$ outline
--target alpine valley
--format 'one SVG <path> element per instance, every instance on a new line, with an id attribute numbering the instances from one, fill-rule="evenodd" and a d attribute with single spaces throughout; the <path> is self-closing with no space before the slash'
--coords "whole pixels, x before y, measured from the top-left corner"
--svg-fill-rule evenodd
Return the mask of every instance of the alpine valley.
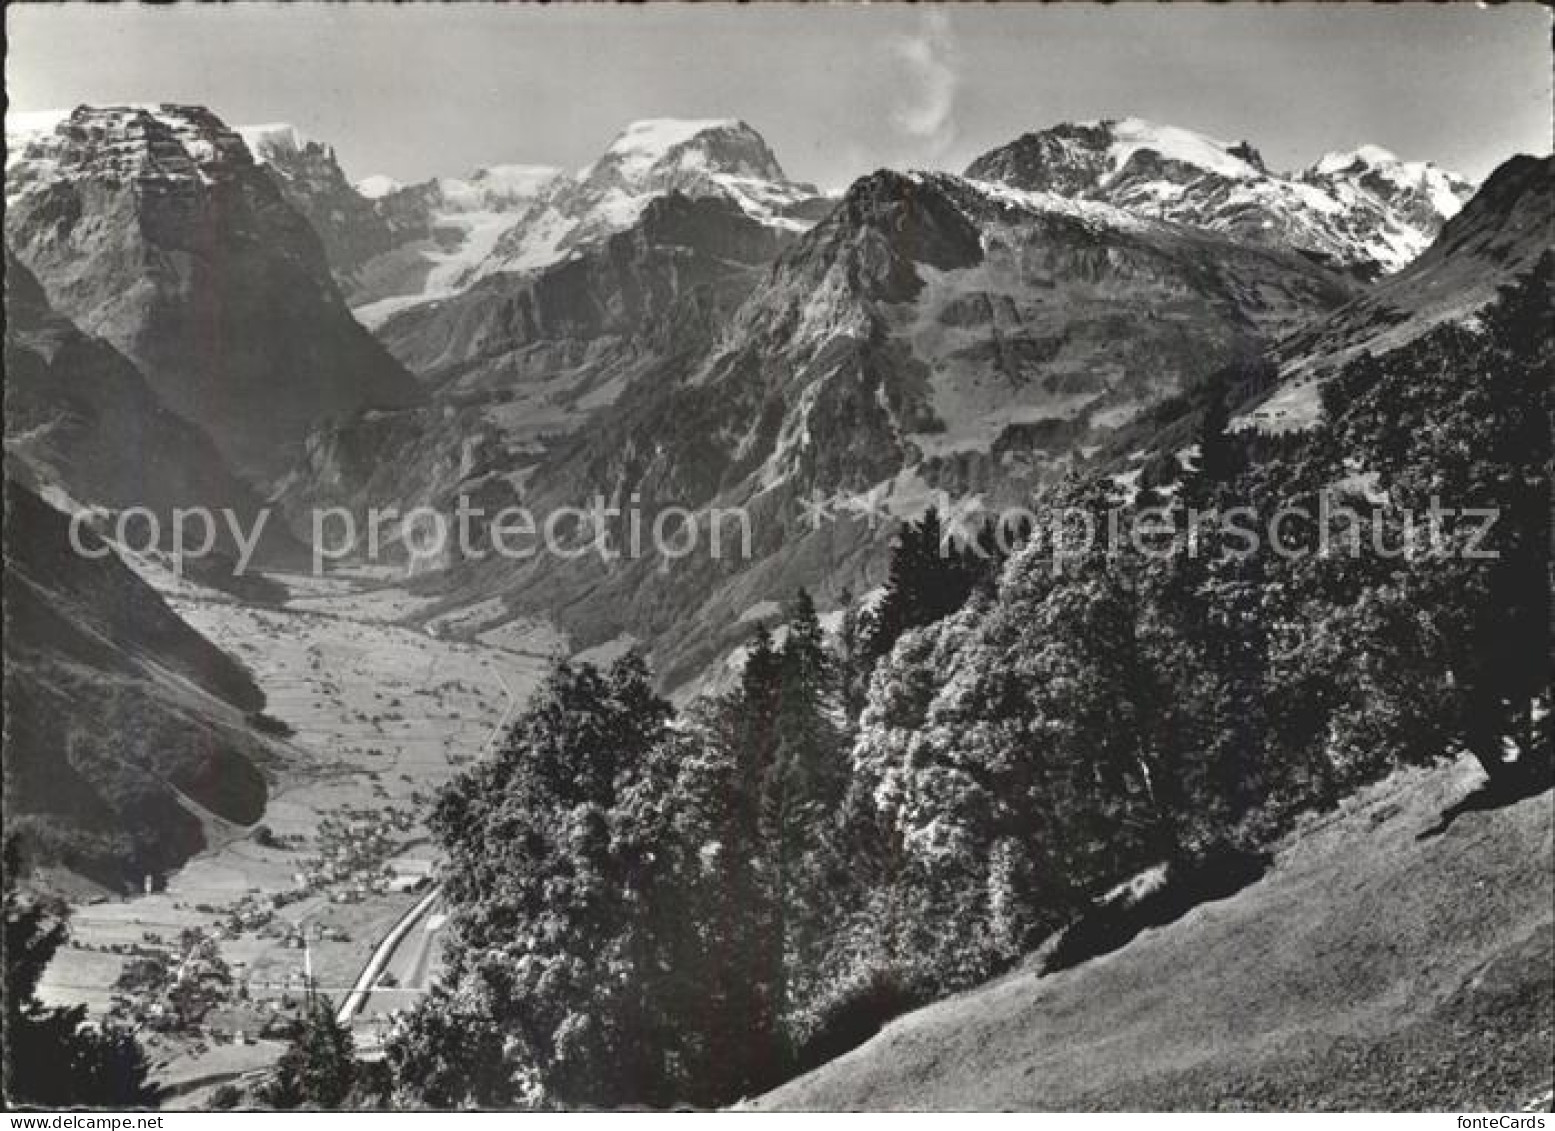
<path id="1" fill-rule="evenodd" d="M 584 169 L 500 163 L 412 184 L 343 168 L 332 145 L 285 124 L 238 125 L 201 106 L 154 103 L 15 115 L 6 118 L 6 808 L 38 887 L 74 902 L 73 937 L 41 975 L 39 999 L 146 1021 L 154 997 L 158 1086 L 193 1104 L 226 1087 L 286 1107 L 266 1074 L 301 1024 L 302 946 L 361 1054 L 388 1058 L 399 1100 L 427 1106 L 720 1105 L 770 1089 L 864 1041 L 889 1017 L 1028 961 L 1058 971 L 1207 897 L 1204 868 L 1266 868 L 1312 812 L 1398 790 L 1446 791 L 1433 757 L 1472 759 L 1521 802 L 1548 747 L 1548 693 L 1526 633 L 1549 617 L 1517 570 L 1489 578 L 1258 563 L 1167 576 L 1086 560 L 1071 589 L 1046 576 L 1031 529 L 979 567 L 971 550 L 1001 508 L 1179 505 L 1244 491 L 1262 507 L 1332 484 L 1413 501 L 1435 484 L 1508 495 L 1510 560 L 1523 563 L 1548 523 L 1548 421 L 1523 412 L 1513 376 L 1488 391 L 1442 373 L 1528 373 L 1527 319 L 1547 315 L 1555 173 L 1550 157 L 1513 156 L 1480 183 L 1369 144 L 1277 171 L 1254 145 L 1134 118 L 1035 127 L 953 170 L 877 169 L 834 191 L 796 181 L 751 123 L 657 118 L 627 123 Z M 680 1024 L 689 983 L 625 1004 L 600 970 L 563 967 L 543 942 L 629 918 L 656 899 L 729 935 L 684 937 L 664 923 L 596 950 L 708 982 L 706 1029 Z M 319 545 L 321 512 L 365 530 L 375 513 L 479 507 L 476 545 L 423 554 L 401 530 L 370 554 Z M 1131 1105 L 1300 1103 L 1261 1076 L 1221 1094 L 1186 1054 L 1122 1095 Z M 894 1069 L 875 1046 L 774 1102 L 871 1106 Z M 703 532 L 693 552 L 603 540 L 584 515 L 594 505 Z M 1517 938 L 1475 934 L 1484 969 L 1521 977 L 1549 923 L 1516 898 Z M 497 554 L 491 515 L 518 506 L 556 526 L 569 553 Z M 1440 1099 L 1502 1109 L 1538 1082 L 1531 1047 L 1508 1038 L 1504 1076 Z M 960 1077 L 899 1028 L 925 1095 L 976 1106 Z M 1548 827 L 1517 808 L 1494 830 L 1496 853 L 1549 852 Z M 184 560 L 191 509 L 219 512 L 214 556 Z M 949 531 L 959 574 L 933 574 L 912 548 Z M 1313 900 L 1340 851 L 1299 862 Z M 1408 662 L 1354 657 L 1354 640 L 1394 642 Z M 1394 837 L 1379 878 L 1424 853 Z M 191 953 L 212 973 L 195 996 L 180 990 Z M 1082 1106 L 1110 1102 L 1048 1079 L 1041 1085 Z M 1265 1001 L 1268 1031 L 1307 1031 Z M 1279 678 L 1296 706 L 1239 680 Z M 975 1023 L 941 1010 L 957 1050 Z M 400 923 L 430 928 L 374 954 Z M 1349 809 L 1336 839 L 1369 835 Z M 551 915 L 522 946 L 513 924 Z M 622 1069 L 620 1048 L 662 1050 Z"/>

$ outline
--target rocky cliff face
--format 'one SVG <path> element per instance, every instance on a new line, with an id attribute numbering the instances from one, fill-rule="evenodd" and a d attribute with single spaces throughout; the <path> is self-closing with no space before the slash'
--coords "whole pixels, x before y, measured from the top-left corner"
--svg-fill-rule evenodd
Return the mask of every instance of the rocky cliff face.
<path id="1" fill-rule="evenodd" d="M 973 161 L 966 176 L 1019 188 L 1107 202 L 1134 212 L 1232 236 L 1240 240 L 1299 251 L 1368 279 L 1400 269 L 1424 249 L 1473 191 L 1464 179 L 1425 162 L 1405 162 L 1376 146 L 1326 156 L 1310 168 L 1289 176 L 1273 173 L 1249 143 L 1228 144 L 1185 129 L 1131 119 L 1059 126 L 1026 135 Z"/>
<path id="2" fill-rule="evenodd" d="M 328 269 L 317 235 L 251 156 L 240 136 L 202 107 L 80 107 L 48 131 L 19 138 L 7 166 L 7 243 L 37 278 L 52 305 L 84 331 L 107 340 L 136 364 L 165 405 L 209 434 L 225 457 L 242 473 L 262 479 L 279 475 L 295 458 L 304 436 L 324 418 L 353 414 L 367 406 L 405 405 L 421 397 L 413 380 L 351 317 Z"/>
<path id="3" fill-rule="evenodd" d="M 361 271 L 358 298 L 382 294 L 354 312 L 431 391 L 437 404 L 427 411 L 393 414 L 393 434 L 418 426 L 415 466 L 439 475 L 413 484 L 347 455 L 371 449 L 387 435 L 385 414 L 370 422 L 339 422 L 322 428 L 287 484 L 287 499 L 332 497 L 345 506 L 393 498 L 397 483 L 414 496 L 448 496 L 468 466 L 469 428 L 482 435 L 482 474 L 503 477 L 516 491 L 565 438 L 631 387 L 682 367 L 708 347 L 775 257 L 831 205 L 810 186 L 790 182 L 763 139 L 744 122 L 655 120 L 629 125 L 593 164 L 571 177 L 541 166 L 495 166 L 463 181 L 442 179 L 407 187 L 375 177 L 362 184 L 401 243 Z"/>
<path id="4" fill-rule="evenodd" d="M 333 148 L 305 136 L 288 124 L 238 127 L 238 131 L 253 158 L 274 181 L 288 203 L 306 219 L 320 239 L 327 260 L 345 297 L 350 301 L 361 286 L 361 276 L 367 264 L 391 251 L 400 241 L 398 234 L 377 208 L 351 185 L 338 163 Z"/>
<path id="5" fill-rule="evenodd" d="M 378 328 L 378 336 L 405 365 L 427 383 L 467 391 L 516 387 L 576 366 L 605 339 L 639 337 L 648 348 L 676 348 L 672 313 L 678 304 L 699 292 L 730 310 L 749 288 L 755 270 L 772 260 L 784 241 L 781 233 L 758 224 L 725 200 L 670 194 L 650 200 L 633 225 L 557 263 L 529 272 L 487 276 L 461 294 L 395 315 Z"/>
<path id="6" fill-rule="evenodd" d="M 961 456 L 987 456 L 1005 428 L 1022 421 L 1057 417 L 1103 433 L 1145 405 L 1191 384 L 1211 368 L 1252 352 L 1309 316 L 1345 301 L 1354 288 L 1299 256 L 1252 248 L 1165 223 L 1142 221 L 1114 208 L 1001 189 L 945 175 L 879 173 L 856 183 L 835 211 L 782 257 L 730 321 L 718 342 L 673 389 L 655 388 L 654 423 L 607 413 L 590 430 L 623 428 L 598 445 L 605 466 L 620 468 L 627 481 L 609 484 L 659 496 L 692 488 L 677 460 L 676 435 L 694 434 L 699 452 L 716 443 L 727 455 L 714 479 L 701 459 L 695 478 L 716 491 L 791 483 L 800 491 L 866 487 L 911 465 L 928 472 Z M 653 453 L 636 472 L 625 471 L 634 449 Z"/>

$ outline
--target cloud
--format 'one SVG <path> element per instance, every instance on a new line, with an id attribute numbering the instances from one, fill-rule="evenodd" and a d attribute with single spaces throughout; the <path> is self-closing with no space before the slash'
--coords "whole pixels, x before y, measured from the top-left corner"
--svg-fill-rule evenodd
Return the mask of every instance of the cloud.
<path id="1" fill-rule="evenodd" d="M 945 10 L 927 7 L 922 13 L 918 30 L 912 34 L 898 37 L 892 44 L 892 52 L 904 70 L 907 87 L 892 117 L 897 130 L 923 147 L 928 157 L 939 157 L 956 137 L 955 104 L 959 81 L 957 67 L 958 55 L 949 19 Z"/>

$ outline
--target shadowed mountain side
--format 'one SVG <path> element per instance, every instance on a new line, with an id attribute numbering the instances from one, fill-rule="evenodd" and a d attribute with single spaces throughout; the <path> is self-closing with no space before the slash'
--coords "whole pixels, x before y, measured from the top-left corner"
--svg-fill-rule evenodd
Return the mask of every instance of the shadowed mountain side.
<path id="1" fill-rule="evenodd" d="M 164 407 L 132 364 L 106 341 L 84 334 L 50 307 L 33 274 L 6 252 L 6 453 L 9 472 L 41 489 L 58 488 L 79 504 L 118 510 L 145 507 L 157 516 L 166 547 L 174 509 L 201 507 L 213 512 L 229 511 L 245 532 L 252 530 L 263 502 L 255 490 L 231 472 L 204 431 Z M 297 563 L 306 555 L 278 521 L 265 523 L 255 556 L 260 563 Z M 215 514 L 219 548 L 229 558 L 236 550 L 227 520 Z"/>

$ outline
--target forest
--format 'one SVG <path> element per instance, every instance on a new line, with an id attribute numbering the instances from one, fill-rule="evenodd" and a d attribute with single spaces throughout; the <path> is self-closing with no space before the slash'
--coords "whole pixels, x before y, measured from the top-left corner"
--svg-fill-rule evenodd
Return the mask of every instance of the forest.
<path id="1" fill-rule="evenodd" d="M 1178 902 L 1228 877 L 1255 875 L 1260 857 L 1302 812 L 1325 808 L 1398 767 L 1471 752 L 1496 790 L 1519 797 L 1550 782 L 1550 256 L 1533 276 L 1503 293 L 1474 330 L 1447 325 L 1382 358 L 1362 357 L 1323 386 L 1324 424 L 1284 442 L 1229 430 L 1223 382 L 1211 381 L 1195 407 L 1197 456 L 1176 480 L 1126 491 L 1115 478 L 1071 477 L 1042 500 L 1038 514 L 1122 508 L 1168 515 L 1169 548 L 1096 543 L 1078 554 L 1049 523 L 999 538 L 949 545 L 933 511 L 899 533 L 884 596 L 871 607 L 845 601 L 840 628 L 826 632 L 807 593 L 795 595 L 780 631 L 755 636 L 736 688 L 678 711 L 657 695 L 643 659 L 630 654 L 608 670 L 559 665 L 495 757 L 473 768 L 438 799 L 433 826 L 448 856 L 444 880 L 455 932 L 440 986 L 403 1021 L 388 1050 L 395 1102 L 436 1106 L 716 1106 L 756 1093 L 860 1043 L 892 1015 L 992 976 L 1045 943 L 1055 964 L 1116 944 L 1115 888 L 1153 869 Z M 1260 531 L 1281 511 L 1318 516 L 1337 492 L 1348 518 L 1337 535 L 1313 522 L 1284 523 L 1277 541 L 1233 537 L 1214 517 L 1240 507 Z"/>

